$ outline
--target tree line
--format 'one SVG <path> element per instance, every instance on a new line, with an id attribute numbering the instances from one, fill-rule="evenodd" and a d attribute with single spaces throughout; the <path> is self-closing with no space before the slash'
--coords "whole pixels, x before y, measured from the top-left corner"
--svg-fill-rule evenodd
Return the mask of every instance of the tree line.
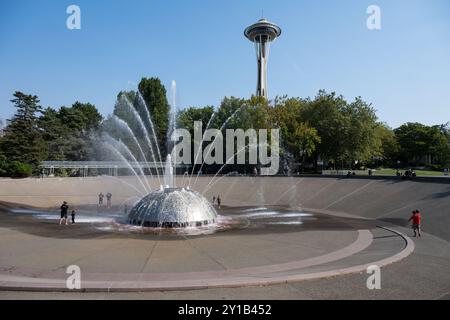
<path id="1" fill-rule="evenodd" d="M 440 169 L 450 166 L 450 129 L 448 125 L 427 126 L 419 123 L 407 123 L 395 129 L 391 129 L 387 124 L 380 122 L 373 107 L 359 97 L 350 102 L 345 100 L 343 96 L 321 90 L 314 98 L 306 98 L 278 97 L 270 104 L 262 98 L 253 97 L 247 100 L 233 97 L 225 97 L 213 117 L 215 109 L 211 106 L 200 108 L 192 107 L 180 111 L 178 118 L 179 126 L 193 131 L 192 125 L 193 121 L 202 121 L 204 129 L 212 117 L 210 128 L 220 128 L 226 122 L 222 130 L 241 128 L 245 130 L 250 128 L 259 129 L 280 128 L 281 158 L 285 165 L 283 171 L 318 172 L 323 168 L 330 169 L 357 169 L 362 168 L 424 166 L 435 169 Z M 229 166 L 228 171 L 233 170 L 250 172 L 251 167 L 244 168 Z M 214 172 L 216 168 L 208 167 Z"/>
<path id="2" fill-rule="evenodd" d="M 280 129 L 280 148 L 282 163 L 281 170 L 316 172 L 323 168 L 361 168 L 423 166 L 435 169 L 441 169 L 450 166 L 450 127 L 446 124 L 429 126 L 418 123 L 406 123 L 393 130 L 378 119 L 374 108 L 360 97 L 348 102 L 343 96 L 321 90 L 314 98 L 278 97 L 271 102 L 259 97 L 243 98 L 225 97 L 218 106 L 188 107 L 177 112 L 175 127 L 188 129 L 193 134 L 193 121 L 202 121 L 203 128 L 230 129 Z M 68 107 L 64 106 L 57 109 L 52 107 L 42 108 L 38 96 L 15 92 L 11 101 L 16 110 L 15 115 L 0 126 L 0 176 L 22 177 L 40 174 L 39 163 L 44 160 L 74 161 L 97 160 L 114 160 L 101 147 L 102 141 L 110 138 L 128 146 L 138 161 L 157 160 L 156 149 L 164 159 L 170 147 L 166 137 L 170 134 L 170 111 L 166 89 L 158 78 L 142 78 L 137 91 L 120 92 L 112 114 L 104 119 L 93 104 L 77 102 Z M 222 171 L 252 172 L 253 166 L 233 165 Z M 217 172 L 218 166 L 211 165 L 203 168 L 204 172 Z M 136 139 L 141 146 L 152 146 L 139 151 L 132 139 Z M 150 127 L 149 118 L 155 126 Z M 130 129 L 135 135 L 129 135 Z M 66 171 L 59 174 L 71 174 Z"/>

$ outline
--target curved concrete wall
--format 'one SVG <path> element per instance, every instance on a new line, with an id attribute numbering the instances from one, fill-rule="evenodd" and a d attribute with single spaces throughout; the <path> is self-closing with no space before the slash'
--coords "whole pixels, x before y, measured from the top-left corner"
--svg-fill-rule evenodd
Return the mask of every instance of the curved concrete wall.
<path id="1" fill-rule="evenodd" d="M 220 194 L 224 205 L 236 206 L 253 205 L 284 205 L 328 212 L 345 213 L 370 218 L 384 219 L 398 224 L 405 225 L 411 211 L 418 208 L 422 211 L 424 232 L 430 232 L 450 242 L 450 180 L 408 181 L 394 179 L 366 178 L 298 177 L 219 177 L 214 180 L 210 190 L 204 194 L 208 198 Z M 110 191 L 113 195 L 113 203 L 118 204 L 127 202 L 131 204 L 140 194 L 142 187 L 136 178 L 128 177 L 121 178 L 101 177 L 100 178 L 28 179 L 18 180 L 0 179 L 0 201 L 11 202 L 40 207 L 57 208 L 64 199 L 73 205 L 97 203 L 97 193 Z M 193 188 L 201 192 L 210 182 L 213 177 L 200 177 Z M 147 180 L 152 188 L 157 188 L 159 184 L 156 178 Z M 187 179 L 177 177 L 177 184 L 187 183 Z"/>

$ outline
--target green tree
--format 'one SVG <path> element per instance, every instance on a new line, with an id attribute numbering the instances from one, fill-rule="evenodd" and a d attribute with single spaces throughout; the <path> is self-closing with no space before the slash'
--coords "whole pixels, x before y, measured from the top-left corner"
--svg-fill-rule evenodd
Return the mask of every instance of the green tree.
<path id="1" fill-rule="evenodd" d="M 101 131 L 116 140 L 122 141 L 131 151 L 138 161 L 159 161 L 156 149 L 156 145 L 152 137 L 149 138 L 150 139 L 151 149 L 140 122 L 135 115 L 134 109 L 142 120 L 148 134 L 152 136 L 152 131 L 147 120 L 147 116 L 145 110 L 141 109 L 144 107 L 135 91 L 121 91 L 118 95 L 113 111 L 113 115 L 108 117 L 104 122 L 103 120 Z M 154 151 L 155 159 L 152 156 L 151 148 Z M 141 147 L 141 149 L 136 143 L 136 139 Z M 142 155 L 140 151 L 142 148 L 144 155 Z"/>
<path id="2" fill-rule="evenodd" d="M 177 128 L 183 128 L 189 131 L 193 136 L 194 126 L 194 121 L 201 121 L 202 125 L 203 131 L 207 129 L 206 128 L 214 113 L 214 107 L 211 106 L 201 107 L 202 108 L 190 107 L 179 111 L 177 117 Z"/>
<path id="3" fill-rule="evenodd" d="M 343 113 L 343 109 L 346 107 L 347 103 L 342 96 L 337 96 L 334 92 L 329 94 L 321 89 L 315 99 L 306 104 L 301 111 L 301 120 L 316 130 L 321 140 L 316 149 L 314 157 L 314 163 L 317 164 L 317 159 L 320 158 L 334 161 L 336 163 L 343 161 L 346 156 L 346 149 L 345 145 L 347 142 L 348 132 L 350 125 L 350 119 Z"/>
<path id="4" fill-rule="evenodd" d="M 447 137 L 438 126 L 431 127 L 418 123 L 407 123 L 394 130 L 400 149 L 400 157 L 403 162 L 414 165 L 424 165 L 433 164 L 444 165 L 448 164 L 450 152 Z"/>
<path id="5" fill-rule="evenodd" d="M 142 78 L 138 86 L 139 91 L 143 98 L 150 114 L 154 125 L 160 149 L 163 157 L 165 158 L 166 152 L 166 145 L 169 121 L 169 110 L 170 110 L 166 95 L 166 89 L 158 78 Z"/>
<path id="6" fill-rule="evenodd" d="M 248 102 L 244 99 L 238 98 L 231 96 L 233 97 L 226 97 L 222 100 L 220 105 L 213 120 L 212 128 L 220 129 L 222 126 L 224 129 L 229 128 L 237 128 L 239 125 L 239 118 L 241 114 L 243 108 Z"/>
<path id="7" fill-rule="evenodd" d="M 6 156 L 0 152 L 0 176 L 2 176 L 3 177 L 8 175 L 8 164 Z"/>
<path id="8" fill-rule="evenodd" d="M 3 135 L 4 127 L 4 123 L 3 119 L 0 119 L 0 137 L 4 136 Z"/>
<path id="9" fill-rule="evenodd" d="M 360 163 L 366 163 L 371 160 L 377 151 L 375 147 L 376 139 L 376 130 L 378 126 L 377 119 L 375 112 L 371 105 L 363 101 L 361 97 L 357 97 L 352 103 L 346 105 L 343 109 L 343 114 L 348 120 L 348 127 L 345 133 L 345 160 L 351 163 L 355 163 L 357 161 Z"/>
<path id="10" fill-rule="evenodd" d="M 270 107 L 267 100 L 263 97 L 252 96 L 248 101 L 246 101 L 239 118 L 237 119 L 238 127 L 246 130 L 250 128 L 255 129 L 271 129 L 270 121 L 271 123 L 270 114 Z"/>
<path id="11" fill-rule="evenodd" d="M 299 123 L 296 127 L 292 135 L 293 137 L 294 143 L 296 150 L 300 155 L 303 160 L 304 156 L 309 157 L 313 155 L 316 149 L 316 147 L 321 141 L 316 129 L 310 127 L 304 123 Z"/>
<path id="12" fill-rule="evenodd" d="M 41 129 L 42 135 L 48 146 L 46 160 L 61 160 L 82 161 L 88 159 L 92 153 L 93 146 L 92 145 L 91 135 L 99 128 L 102 120 L 102 116 L 98 112 L 95 106 L 89 103 L 84 103 L 76 102 L 70 107 L 62 107 L 57 111 L 51 108 L 45 109 L 39 120 L 39 125 Z"/>
<path id="13" fill-rule="evenodd" d="M 373 108 L 359 97 L 349 103 L 341 96 L 321 90 L 314 100 L 303 100 L 303 105 L 298 110 L 300 120 L 299 123 L 305 123 L 310 127 L 315 129 L 320 140 L 315 149 L 315 155 L 316 161 L 319 157 L 333 163 L 338 167 L 345 166 L 352 166 L 357 163 L 369 162 L 378 151 L 374 147 L 376 140 L 377 117 Z M 289 130 L 288 134 L 292 134 L 296 131 Z"/>
<path id="14" fill-rule="evenodd" d="M 378 123 L 378 124 L 375 130 L 375 139 L 373 147 L 375 151 L 373 155 L 374 164 L 378 165 L 382 164 L 388 166 L 395 166 L 398 159 L 399 147 L 394 131 L 385 123 Z"/>
<path id="15" fill-rule="evenodd" d="M 72 105 L 72 109 L 76 112 L 80 113 L 83 117 L 82 128 L 82 133 L 86 134 L 95 130 L 99 129 L 100 126 L 103 119 L 102 115 L 98 111 L 94 104 L 86 103 L 82 103 L 77 101 Z"/>
<path id="16" fill-rule="evenodd" d="M 8 123 L 0 143 L 0 149 L 9 161 L 20 161 L 32 165 L 34 170 L 37 170 L 39 162 L 45 157 L 46 147 L 38 126 L 38 115 L 41 111 L 38 97 L 34 95 L 28 95 L 18 91 L 14 93 L 14 97 L 11 101 L 16 109 L 16 113 Z"/>
<path id="17" fill-rule="evenodd" d="M 58 112 L 52 108 L 48 107 L 42 113 L 42 115 L 39 119 L 39 126 L 41 130 L 42 136 L 47 145 L 47 153 L 45 159 L 54 161 L 61 160 L 66 160 L 65 154 L 63 146 L 67 137 L 67 134 L 62 123 Z"/>
<path id="18" fill-rule="evenodd" d="M 134 132 L 139 132 L 139 124 L 133 115 L 133 113 L 130 109 L 130 105 L 138 110 L 137 92 L 133 91 L 122 91 L 118 94 L 116 103 L 114 107 L 113 114 L 118 117 L 124 121 L 132 128 Z"/>
<path id="19" fill-rule="evenodd" d="M 7 169 L 8 175 L 13 178 L 23 178 L 31 176 L 33 172 L 33 167 L 29 164 L 18 161 L 13 161 L 9 163 L 8 162 Z"/>

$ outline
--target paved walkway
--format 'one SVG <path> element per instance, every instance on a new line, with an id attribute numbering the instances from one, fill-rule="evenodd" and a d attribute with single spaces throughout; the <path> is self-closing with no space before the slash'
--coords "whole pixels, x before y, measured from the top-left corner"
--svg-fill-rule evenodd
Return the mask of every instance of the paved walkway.
<path id="1" fill-rule="evenodd" d="M 393 230 L 379 228 L 355 230 L 349 225 L 346 230 L 307 230 L 275 228 L 262 233 L 247 228 L 198 237 L 154 235 L 137 238 L 124 238 L 92 229 L 92 225 L 64 226 L 12 214 L 3 214 L 2 222 L 9 221 L 9 227 L 0 227 L 0 236 L 3 240 L 0 245 L 0 287 L 9 290 L 31 290 L 66 291 L 66 270 L 69 265 L 78 265 L 82 272 L 82 289 L 88 291 L 144 291 L 201 289 L 219 287 L 253 286 L 285 283 L 365 271 L 368 265 L 375 264 L 382 266 L 404 259 L 414 250 L 414 244 L 409 238 Z M 60 239 L 51 235 L 61 233 L 71 233 L 74 238 L 77 234 L 81 239 Z M 32 229 L 47 230 L 47 236 L 31 234 Z M 82 239 L 86 233 L 91 234 L 92 239 Z M 345 225 L 345 219 L 341 218 L 340 223 Z M 71 226 L 79 229 L 70 230 Z"/>
<path id="2" fill-rule="evenodd" d="M 276 227 L 266 230 L 233 230 L 208 236 L 177 238 L 143 238 L 134 236 L 112 236 L 91 228 L 76 225 L 69 235 L 52 222 L 37 227 L 24 218 L 17 222 L 0 216 L 0 286 L 9 290 L 31 289 L 64 290 L 65 268 L 71 264 L 81 265 L 86 290 L 96 291 L 83 293 L 0 291 L 0 298 L 113 298 L 202 299 L 206 298 L 263 299 L 334 299 L 338 298 L 397 299 L 444 299 L 450 296 L 450 243 L 448 206 L 450 202 L 449 185 L 440 183 L 424 183 L 322 178 L 268 178 L 270 183 L 262 178 L 234 178 L 226 178 L 216 185 L 212 194 L 220 193 L 228 205 L 253 205 L 274 204 L 296 206 L 333 216 L 337 225 L 323 224 L 316 228 L 299 230 L 294 227 Z M 0 200 L 21 199 L 17 191 L 29 192 L 26 203 L 58 203 L 69 191 L 72 203 L 95 203 L 95 192 L 99 187 L 109 190 L 110 186 L 105 180 L 81 181 L 57 180 L 65 186 L 55 189 L 54 182 L 32 182 L 23 189 L 23 182 L 8 182 L 12 187 L 0 190 Z M 425 211 L 424 237 L 412 241 L 406 235 L 411 235 L 410 228 L 403 228 L 411 208 L 419 208 Z M 374 263 L 382 266 L 382 290 L 368 290 L 366 267 Z M 120 193 L 124 186 L 116 182 L 115 199 L 122 201 L 133 196 L 133 192 Z M 374 225 L 383 225 L 391 230 L 378 228 Z M 45 192 L 49 192 L 53 195 L 46 200 Z M 121 293 L 121 290 L 145 291 Z M 208 182 L 199 179 L 200 185 Z M 82 189 L 85 195 L 79 194 Z"/>

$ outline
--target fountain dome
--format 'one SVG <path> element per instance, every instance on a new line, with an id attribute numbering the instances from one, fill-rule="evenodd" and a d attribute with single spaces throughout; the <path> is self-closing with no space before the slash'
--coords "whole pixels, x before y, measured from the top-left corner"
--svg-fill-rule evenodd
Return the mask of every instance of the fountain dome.
<path id="1" fill-rule="evenodd" d="M 208 225 L 216 222 L 217 216 L 217 212 L 207 199 L 197 192 L 189 189 L 168 187 L 164 189 L 153 191 L 143 198 L 133 207 L 128 216 L 128 222 L 133 225 L 148 227 L 177 228 Z"/>

